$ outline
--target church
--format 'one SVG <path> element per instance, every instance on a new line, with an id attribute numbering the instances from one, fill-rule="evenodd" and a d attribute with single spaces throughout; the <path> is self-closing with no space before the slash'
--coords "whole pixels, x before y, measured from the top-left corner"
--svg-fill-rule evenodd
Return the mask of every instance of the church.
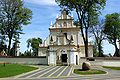
<path id="1" fill-rule="evenodd" d="M 84 47 L 85 48 L 82 36 L 81 37 L 80 26 L 75 26 L 74 24 L 74 20 L 73 16 L 68 15 L 66 10 L 65 10 L 61 11 L 61 12 L 60 16 L 57 16 L 56 21 L 54 24 L 52 22 L 49 29 L 50 33 L 48 37 L 43 42 L 39 47 L 38 54 L 38 56 L 45 56 L 47 57 L 48 65 L 57 65 L 61 64 L 66 65 L 79 65 L 80 63 L 80 57 L 85 57 L 85 51 Z M 88 48 L 88 57 L 93 57 L 93 45 L 89 43 Z"/>

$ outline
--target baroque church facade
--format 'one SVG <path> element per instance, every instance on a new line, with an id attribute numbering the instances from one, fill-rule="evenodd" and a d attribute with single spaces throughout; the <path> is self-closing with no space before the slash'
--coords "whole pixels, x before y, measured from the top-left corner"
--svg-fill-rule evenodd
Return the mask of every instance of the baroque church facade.
<path id="1" fill-rule="evenodd" d="M 38 56 L 46 56 L 48 61 L 48 65 L 67 64 L 68 65 L 79 65 L 80 61 L 80 57 L 85 57 L 85 49 L 84 44 L 80 31 L 80 26 L 76 26 L 74 25 L 74 21 L 73 16 L 67 15 L 67 12 L 64 10 L 62 11 L 60 16 L 57 16 L 56 21 L 53 25 L 52 22 L 49 29 L 50 33 L 50 34 L 39 47 Z M 93 45 L 89 44 L 88 47 L 88 57 L 93 57 Z"/>

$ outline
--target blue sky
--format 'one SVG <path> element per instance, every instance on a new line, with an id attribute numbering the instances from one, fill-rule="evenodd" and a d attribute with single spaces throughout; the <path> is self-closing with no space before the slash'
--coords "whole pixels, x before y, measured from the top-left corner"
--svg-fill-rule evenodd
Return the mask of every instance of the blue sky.
<path id="1" fill-rule="evenodd" d="M 21 36 L 20 43 L 21 41 L 20 45 L 21 49 L 20 47 L 21 52 L 25 52 L 23 51 L 27 50 L 27 46 L 26 48 L 27 44 L 26 43 L 27 39 L 35 37 L 39 37 L 43 39 L 44 39 L 49 35 L 49 31 L 48 29 L 51 22 L 51 21 L 54 22 L 55 22 L 56 17 L 59 13 L 60 15 L 60 10 L 59 12 L 60 9 L 58 5 L 56 4 L 54 0 L 23 0 L 24 2 L 25 7 L 26 7 L 32 10 L 33 14 L 32 21 L 31 19 L 31 24 L 27 25 L 28 26 L 23 26 L 23 32 L 26 34 L 22 35 Z M 116 12 L 120 13 L 120 0 L 107 0 L 107 3 L 105 8 L 102 12 L 101 18 L 102 17 L 103 19 L 106 14 L 110 14 L 114 12 Z M 114 51 L 114 47 L 111 45 L 106 41 L 104 41 L 103 48 L 104 46 L 103 50 L 104 48 L 104 53 L 113 53 Z M 75 17 L 76 17 L 75 13 L 74 16 Z"/>

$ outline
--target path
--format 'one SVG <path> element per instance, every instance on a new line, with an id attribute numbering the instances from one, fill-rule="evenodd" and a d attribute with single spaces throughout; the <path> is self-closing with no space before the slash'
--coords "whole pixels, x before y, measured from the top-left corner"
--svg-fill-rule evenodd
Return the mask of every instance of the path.
<path id="1" fill-rule="evenodd" d="M 40 77 L 49 78 L 53 77 L 51 78 L 65 77 L 69 77 L 71 75 L 73 68 L 73 66 L 45 66 L 44 68 L 40 69 L 37 70 L 29 73 L 20 75 L 15 78 L 25 78 L 23 79 L 28 78 L 42 78 Z"/>

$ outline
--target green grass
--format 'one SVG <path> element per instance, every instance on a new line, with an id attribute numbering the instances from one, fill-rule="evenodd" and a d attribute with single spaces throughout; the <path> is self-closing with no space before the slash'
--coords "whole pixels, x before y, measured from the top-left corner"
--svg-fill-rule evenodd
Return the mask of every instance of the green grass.
<path id="1" fill-rule="evenodd" d="M 99 74 L 105 74 L 107 72 L 100 70 L 95 70 L 95 69 L 84 71 L 80 69 L 74 69 L 74 73 L 82 75 L 86 75 Z"/>
<path id="2" fill-rule="evenodd" d="M 0 78 L 7 77 L 15 76 L 16 75 L 27 72 L 37 69 L 37 68 L 24 65 L 16 64 L 5 64 L 5 68 L 3 64 L 0 64 Z"/>
<path id="3" fill-rule="evenodd" d="M 115 70 L 120 70 L 120 67 L 115 67 L 103 66 L 103 68 L 107 68 Z"/>

